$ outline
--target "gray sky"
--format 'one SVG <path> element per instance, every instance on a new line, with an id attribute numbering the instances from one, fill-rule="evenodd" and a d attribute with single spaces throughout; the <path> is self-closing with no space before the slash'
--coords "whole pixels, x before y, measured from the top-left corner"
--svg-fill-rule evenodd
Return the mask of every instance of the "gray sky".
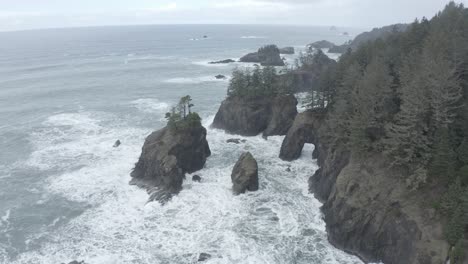
<path id="1" fill-rule="evenodd" d="M 449 0 L 0 0 L 0 31 L 18 30 L 39 28 L 114 25 L 155 24 L 282 24 L 329 25 L 369 28 L 402 22 L 411 22 L 417 17 L 432 17 L 447 4 Z M 468 5 L 468 0 L 459 0 L 456 2 Z"/>

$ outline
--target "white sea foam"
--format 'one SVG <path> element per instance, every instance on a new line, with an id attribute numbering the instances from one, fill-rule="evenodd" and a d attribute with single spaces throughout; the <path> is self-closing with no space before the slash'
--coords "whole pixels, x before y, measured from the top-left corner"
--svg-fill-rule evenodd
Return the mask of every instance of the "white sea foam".
<path id="1" fill-rule="evenodd" d="M 196 84 L 208 82 L 227 82 L 229 78 L 219 79 L 218 79 L 214 76 L 201 76 L 199 77 L 184 77 L 172 78 L 165 81 L 167 83 L 186 84 Z"/>
<path id="2" fill-rule="evenodd" d="M 264 39 L 268 37 L 264 36 L 242 36 L 239 38 L 244 39 Z"/>
<path id="3" fill-rule="evenodd" d="M 305 112 L 303 111 L 307 110 L 307 101 L 309 94 L 309 92 L 303 92 L 299 93 L 296 93 L 295 96 L 298 101 L 298 106 L 297 104 L 298 112 Z"/>
<path id="4" fill-rule="evenodd" d="M 170 107 L 170 105 L 169 104 L 165 102 L 161 102 L 161 101 L 155 98 L 143 98 L 132 101 L 131 104 L 138 109 L 143 112 L 150 113 L 163 113 L 168 111 Z"/>
<path id="5" fill-rule="evenodd" d="M 78 121 L 72 122 L 67 114 L 49 119 L 51 129 L 59 124 L 70 124 L 69 131 L 84 131 L 92 136 L 74 133 L 70 136 L 66 133 L 42 134 L 50 137 L 49 142 L 57 142 L 58 152 L 39 152 L 40 159 L 52 163 L 63 159 L 62 155 L 81 156 L 84 149 L 79 146 L 87 146 L 93 154 L 91 161 L 81 168 L 50 177 L 46 189 L 51 193 L 63 196 L 70 200 L 88 203 L 92 206 L 82 214 L 56 230 L 53 242 L 43 244 L 39 250 L 22 253 L 14 263 L 58 263 L 79 259 L 93 264 L 116 263 L 195 263 L 200 252 L 210 253 L 213 257 L 205 263 L 360 263 L 358 259 L 334 248 L 328 243 L 324 224 L 319 208 L 321 204 L 308 193 L 307 180 L 317 167 L 311 159 L 313 145 L 306 145 L 301 158 L 293 162 L 281 161 L 277 156 L 283 137 L 269 137 L 268 142 L 260 137 L 237 137 L 248 140 L 242 144 L 229 144 L 225 141 L 233 136 L 219 130 L 208 129 L 208 138 L 212 153 L 204 169 L 196 173 L 203 177 L 202 183 L 192 182 L 188 174 L 181 193 L 164 206 L 157 203 L 145 204 L 148 197 L 145 191 L 129 185 L 129 173 L 138 157 L 145 135 L 151 132 L 124 126 L 106 127 L 96 117 L 112 119 L 112 117 L 87 113 L 71 114 Z M 237 196 L 232 195 L 230 174 L 236 160 L 243 151 L 251 151 L 259 165 L 260 191 Z M 111 148 L 111 142 L 118 137 L 124 143 L 118 148 Z M 203 123 L 207 127 L 214 118 L 210 117 Z M 90 124 L 92 129 L 85 129 Z"/>
<path id="6" fill-rule="evenodd" d="M 6 214 L 1 217 L 2 222 L 0 222 L 0 226 L 1 226 L 3 222 L 7 222 L 8 221 L 10 217 L 11 209 L 7 209 L 5 213 Z"/>

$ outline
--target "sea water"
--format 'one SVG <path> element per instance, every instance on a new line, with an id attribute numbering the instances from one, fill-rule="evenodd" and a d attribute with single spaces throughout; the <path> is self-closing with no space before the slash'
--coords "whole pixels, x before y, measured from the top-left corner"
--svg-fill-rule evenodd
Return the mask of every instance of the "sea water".
<path id="1" fill-rule="evenodd" d="M 300 159 L 292 162 L 281 161 L 278 156 L 283 137 L 240 137 L 209 128 L 220 102 L 225 98 L 228 80 L 217 80 L 214 76 L 218 74 L 229 76 L 234 67 L 244 67 L 246 64 L 212 65 L 207 62 L 231 58 L 236 59 L 266 44 L 304 48 L 306 44 L 325 38 L 340 44 L 349 38 L 327 28 L 291 26 L 200 26 L 145 26 L 57 29 L 0 33 L 0 263 L 58 263 L 83 260 L 90 264 L 113 263 L 195 263 L 200 253 L 208 253 L 212 257 L 205 263 L 361 263 L 359 259 L 342 252 L 329 244 L 319 202 L 308 191 L 307 180 L 318 167 L 311 157 L 314 145 L 306 145 Z M 145 191 L 129 184 L 129 174 L 138 158 L 146 135 L 165 125 L 164 115 L 179 98 L 190 94 L 207 130 L 207 138 L 212 151 L 205 168 L 195 173 L 202 177 L 201 183 L 191 182 L 191 175 L 187 175 L 182 191 L 163 207 L 157 202 L 147 203 L 148 196 Z M 258 161 L 260 187 L 259 191 L 237 196 L 232 195 L 230 173 L 238 157 L 244 151 L 250 151 Z M 227 144 L 226 140 L 233 137 L 247 140 L 240 144 Z M 112 147 L 117 139 L 123 143 L 117 148 Z M 294 55 L 287 55 L 287 61 L 294 62 Z"/>

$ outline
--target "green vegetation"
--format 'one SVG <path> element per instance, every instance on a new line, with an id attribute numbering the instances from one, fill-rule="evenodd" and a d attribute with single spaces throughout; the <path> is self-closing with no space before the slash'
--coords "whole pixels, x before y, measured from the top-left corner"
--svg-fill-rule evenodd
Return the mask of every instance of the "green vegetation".
<path id="1" fill-rule="evenodd" d="M 321 128 L 327 137 L 323 139 L 332 147 L 346 147 L 354 157 L 363 160 L 371 156 L 382 155 L 388 162 L 388 167 L 403 171 L 401 178 L 412 191 L 425 190 L 432 193 L 439 212 L 446 220 L 445 234 L 448 242 L 454 246 L 452 260 L 456 263 L 460 262 L 460 250 L 462 238 L 468 235 L 468 26 L 468 9 L 452 2 L 431 20 L 417 20 L 404 32 L 394 32 L 381 39 L 361 45 L 357 50 L 343 54 L 337 65 L 329 68 L 322 78 L 321 82 L 323 86 L 312 92 L 310 97 L 317 97 L 317 90 L 328 104 L 312 102 L 312 107 L 322 107 L 327 109 L 329 118 L 327 124 Z M 306 59 L 301 65 L 307 65 Z"/>
<path id="2" fill-rule="evenodd" d="M 236 68 L 233 72 L 228 89 L 228 96 L 237 96 L 249 98 L 275 96 L 281 94 L 287 94 L 292 93 L 290 80 L 289 76 L 285 76 L 277 73 L 276 69 L 274 67 L 268 66 L 261 68 L 257 64 L 253 70 Z M 285 68 L 286 72 L 289 69 Z"/>
<path id="3" fill-rule="evenodd" d="M 325 108 L 325 107 L 331 98 L 331 94 L 329 88 L 334 85 L 334 77 L 336 68 L 336 62 L 323 53 L 320 49 L 310 49 L 305 53 L 301 52 L 296 60 L 294 69 L 298 72 L 302 72 L 311 73 L 317 79 L 313 86 L 309 88 L 310 90 L 306 106 L 310 108 Z"/>
<path id="4" fill-rule="evenodd" d="M 184 129 L 196 126 L 201 126 L 201 118 L 196 112 L 192 112 L 191 109 L 193 106 L 191 97 L 188 95 L 181 98 L 179 102 L 176 106 L 172 107 L 171 112 L 166 113 L 165 117 L 167 120 L 167 126 L 171 129 L 177 130 Z"/>

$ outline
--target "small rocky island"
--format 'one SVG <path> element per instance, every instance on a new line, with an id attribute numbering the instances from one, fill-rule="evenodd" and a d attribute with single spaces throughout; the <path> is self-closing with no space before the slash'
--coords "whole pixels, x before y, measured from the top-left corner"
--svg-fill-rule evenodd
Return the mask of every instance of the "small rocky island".
<path id="1" fill-rule="evenodd" d="M 268 45 L 263 47 L 262 47 L 256 52 L 250 53 L 240 58 L 240 62 L 259 63 L 263 66 L 283 66 L 285 65 L 283 60 L 280 55 L 281 53 L 279 48 L 275 45 Z"/>
<path id="2" fill-rule="evenodd" d="M 167 202 L 173 195 L 178 193 L 182 187 L 182 183 L 185 178 L 185 173 L 192 173 L 203 168 L 207 158 L 211 155 L 210 149 L 206 137 L 207 131 L 201 124 L 201 120 L 197 113 L 190 111 L 193 106 L 190 96 L 186 96 L 180 99 L 178 107 L 173 107 L 172 112 L 165 114 L 168 122 L 166 127 L 154 132 L 147 137 L 143 146 L 141 155 L 131 174 L 132 179 L 130 183 L 146 189 L 150 195 L 150 200 L 156 200 L 162 203 Z"/>
<path id="3" fill-rule="evenodd" d="M 231 179 L 233 184 L 233 191 L 236 195 L 244 193 L 247 191 L 257 191 L 259 187 L 258 171 L 258 167 L 257 162 L 250 152 L 246 152 L 241 155 L 239 159 L 236 163 L 234 167 L 231 175 Z"/>
<path id="4" fill-rule="evenodd" d="M 292 124 L 294 119 L 297 114 L 297 100 L 290 90 L 291 86 L 281 78 L 273 67 L 266 67 L 262 69 L 256 67 L 252 73 L 247 71 L 237 70 L 234 71 L 228 90 L 228 96 L 223 102 L 217 113 L 213 122 L 212 127 L 225 130 L 230 133 L 248 136 L 254 136 L 263 132 L 263 136 L 285 135 Z M 251 85 L 245 86 L 246 82 Z"/>

